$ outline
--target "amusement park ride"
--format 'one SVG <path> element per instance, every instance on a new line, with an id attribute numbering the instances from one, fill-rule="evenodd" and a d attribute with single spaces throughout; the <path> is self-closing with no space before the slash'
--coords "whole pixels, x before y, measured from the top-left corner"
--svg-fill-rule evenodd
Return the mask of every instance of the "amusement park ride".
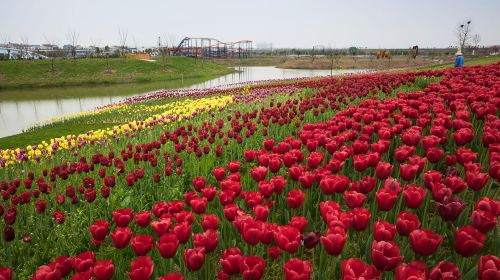
<path id="1" fill-rule="evenodd" d="M 247 58 L 251 56 L 252 46 L 252 41 L 248 40 L 244 40 L 235 42 L 222 42 L 213 38 L 201 38 L 185 37 L 178 46 L 169 49 L 172 54 L 176 56 L 185 56 L 197 58 Z"/>

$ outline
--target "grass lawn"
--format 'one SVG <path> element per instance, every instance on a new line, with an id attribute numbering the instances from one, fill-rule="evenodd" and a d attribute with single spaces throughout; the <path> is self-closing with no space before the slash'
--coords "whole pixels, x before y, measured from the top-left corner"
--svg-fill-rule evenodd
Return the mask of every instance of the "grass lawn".
<path id="1" fill-rule="evenodd" d="M 55 60 L 53 71 L 50 60 L 20 60 L 0 61 L 0 89 L 25 88 L 53 87 L 110 84 L 164 81 L 179 81 L 192 78 L 207 79 L 232 72 L 233 70 L 224 66 L 216 64 L 210 61 L 183 57 L 169 57 L 155 61 L 146 61 L 121 58 L 97 59 L 74 59 Z"/>
<path id="2" fill-rule="evenodd" d="M 476 58 L 472 58 L 466 57 L 464 66 L 470 66 L 486 64 L 490 64 L 500 62 L 500 55 L 495 55 L 497 56 L 488 56 Z M 421 67 L 417 67 L 416 70 L 437 70 L 445 68 L 449 68 L 454 66 L 454 62 L 449 62 L 451 63 L 447 63 L 435 65 Z"/>
<path id="3" fill-rule="evenodd" d="M 50 139 L 67 135 L 80 134 L 92 130 L 103 129 L 117 125 L 120 125 L 117 123 L 90 123 L 74 124 L 58 123 L 50 126 L 38 129 L 35 131 L 30 131 L 6 137 L 0 138 L 0 149 L 24 148 L 28 145 L 37 144 Z"/>

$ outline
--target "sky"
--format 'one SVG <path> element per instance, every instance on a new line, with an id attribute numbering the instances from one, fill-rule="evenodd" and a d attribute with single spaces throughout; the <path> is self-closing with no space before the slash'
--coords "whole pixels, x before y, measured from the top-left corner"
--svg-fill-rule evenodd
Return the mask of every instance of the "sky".
<path id="1" fill-rule="evenodd" d="M 6 41 L 21 42 L 25 37 L 31 45 L 52 42 L 62 45 L 68 43 L 68 34 L 75 32 L 78 36 L 78 44 L 103 46 L 108 45 L 119 45 L 118 30 L 127 31 L 127 46 L 136 47 L 157 45 L 159 35 L 163 45 L 177 43 L 184 37 L 210 37 L 224 41 L 253 40 L 254 46 L 271 44 L 275 48 L 311 48 L 317 45 L 335 48 L 359 47 L 378 48 L 407 48 L 414 45 L 421 47 L 445 47 L 456 44 L 455 28 L 465 19 L 470 20 L 474 35 L 479 33 L 481 45 L 500 44 L 500 0 L 420 0 L 416 1 L 396 0 L 335 1 L 331 0 L 188 0 L 141 0 L 88 0 L 84 1 L 64 0 L 0 0 L 0 44 Z"/>

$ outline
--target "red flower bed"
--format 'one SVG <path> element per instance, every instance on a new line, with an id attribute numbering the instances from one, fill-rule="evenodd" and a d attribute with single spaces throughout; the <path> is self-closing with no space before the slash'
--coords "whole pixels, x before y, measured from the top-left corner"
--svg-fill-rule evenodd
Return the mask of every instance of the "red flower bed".
<path id="1" fill-rule="evenodd" d="M 70 275 L 76 279 L 108 279 L 114 278 L 147 279 L 158 276 L 162 279 L 228 279 L 235 276 L 245 279 L 277 278 L 292 279 L 414 279 L 458 279 L 462 278 L 498 279 L 500 272 L 499 245 L 497 219 L 500 214 L 500 202 L 497 198 L 500 175 L 500 64 L 435 72 L 353 76 L 340 80 L 325 79 L 304 81 L 293 86 L 314 89 L 312 94 L 278 98 L 279 85 L 274 85 L 276 98 L 254 110 L 230 112 L 225 118 L 212 118 L 198 125 L 188 123 L 172 130 L 162 131 L 158 140 L 134 145 L 128 143 L 121 149 L 102 150 L 72 163 L 64 161 L 44 170 L 30 170 L 25 178 L 15 178 L 1 183 L 3 202 L 0 209 L 4 222 L 4 244 L 7 249 L 16 239 L 16 218 L 20 215 L 40 215 L 49 211 L 54 221 L 51 226 L 65 227 L 68 213 L 61 210 L 97 205 L 115 210 L 108 213 L 89 213 L 93 223 L 84 225 L 87 243 L 79 246 L 87 249 L 72 257 L 60 256 L 33 270 L 33 279 L 59 279 Z M 390 94 L 393 89 L 423 76 L 444 76 L 439 84 L 432 84 L 420 91 Z M 180 182 L 182 195 L 167 200 L 149 200 L 145 197 L 161 191 L 167 177 L 169 183 Z M 120 206 L 121 188 L 133 189 L 139 210 Z M 0 277 L 11 278 L 12 268 L 2 268 Z M 80 186 L 66 185 L 77 180 Z M 12 264 L 14 257 L 6 256 Z"/>

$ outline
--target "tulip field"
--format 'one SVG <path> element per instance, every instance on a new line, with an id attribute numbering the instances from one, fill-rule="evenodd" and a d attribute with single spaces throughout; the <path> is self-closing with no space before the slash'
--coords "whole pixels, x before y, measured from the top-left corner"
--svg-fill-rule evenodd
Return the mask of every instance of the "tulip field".
<path id="1" fill-rule="evenodd" d="M 94 111 L 58 119 L 68 124 L 83 122 L 123 124 L 78 135 L 69 135 L 17 149 L 0 150 L 0 235 L 0 279 L 246 279 L 279 279 L 296 280 L 319 279 L 474 279 L 487 280 L 500 279 L 500 233 L 497 221 L 500 214 L 500 63 L 488 65 L 419 72 L 379 73 L 265 82 L 228 89 L 164 91 L 127 99 Z"/>

